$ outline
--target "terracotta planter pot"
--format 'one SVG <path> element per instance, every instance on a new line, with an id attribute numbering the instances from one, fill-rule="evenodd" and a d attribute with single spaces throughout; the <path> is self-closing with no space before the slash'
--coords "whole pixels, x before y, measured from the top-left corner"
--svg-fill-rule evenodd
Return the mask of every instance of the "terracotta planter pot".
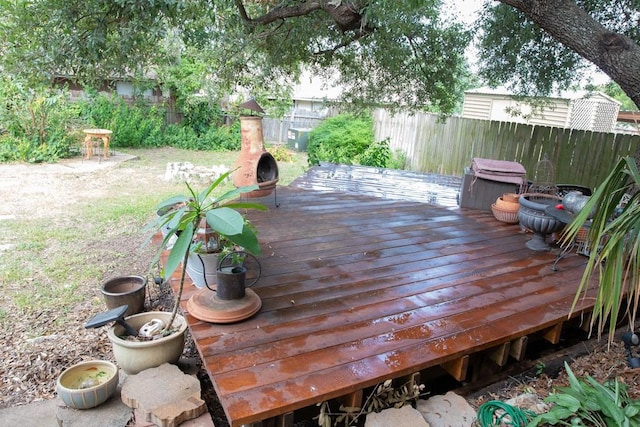
<path id="1" fill-rule="evenodd" d="M 511 210 L 503 210 L 497 207 L 496 204 L 492 204 L 491 208 L 494 216 L 497 220 L 503 222 L 507 223 L 512 224 L 518 223 L 519 219 L 518 218 L 518 210 L 513 211 Z"/>
<path id="2" fill-rule="evenodd" d="M 518 204 L 520 195 L 515 193 L 505 193 L 504 195 L 503 193 L 502 200 L 504 200 L 506 202 L 514 203 Z"/>
<path id="3" fill-rule="evenodd" d="M 520 207 L 519 200 L 518 202 L 517 198 L 515 202 L 508 201 L 503 198 L 505 197 L 498 197 L 495 204 L 498 209 L 502 211 L 509 212 L 517 212 Z"/>
<path id="4" fill-rule="evenodd" d="M 171 335 L 150 341 L 144 341 L 126 340 L 120 337 L 125 335 L 125 328 L 116 324 L 108 330 L 108 337 L 112 344 L 115 358 L 119 367 L 128 374 L 136 374 L 146 369 L 156 367 L 166 363 L 177 363 L 183 351 L 187 327 L 187 323 L 184 317 L 178 314 L 175 319 L 173 325 L 179 329 Z M 146 312 L 124 318 L 126 323 L 136 330 L 154 319 L 159 319 L 166 323 L 171 319 L 171 312 Z"/>

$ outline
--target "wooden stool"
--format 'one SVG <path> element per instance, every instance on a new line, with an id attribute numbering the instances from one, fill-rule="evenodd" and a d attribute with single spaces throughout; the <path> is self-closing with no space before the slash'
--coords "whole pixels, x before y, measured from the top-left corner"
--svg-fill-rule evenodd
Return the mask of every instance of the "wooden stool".
<path id="1" fill-rule="evenodd" d="M 83 131 L 85 134 L 84 145 L 86 154 L 86 158 L 89 159 L 93 156 L 93 139 L 101 139 L 103 143 L 103 156 L 106 160 L 109 156 L 109 147 L 110 139 L 112 131 L 104 129 L 86 129 Z"/>

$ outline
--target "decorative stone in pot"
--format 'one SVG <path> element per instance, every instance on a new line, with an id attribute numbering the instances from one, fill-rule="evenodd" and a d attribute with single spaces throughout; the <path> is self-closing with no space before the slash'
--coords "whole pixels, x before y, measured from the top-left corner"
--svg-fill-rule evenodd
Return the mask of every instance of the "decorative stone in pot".
<path id="1" fill-rule="evenodd" d="M 124 305 L 128 305 L 128 308 L 124 316 L 128 316 L 143 312 L 146 293 L 147 278 L 139 275 L 129 275 L 125 276 L 119 276 L 106 280 L 101 286 L 101 292 L 108 308 L 111 309 Z"/>
<path id="2" fill-rule="evenodd" d="M 115 358 L 119 367 L 128 374 L 135 374 L 149 368 L 160 366 L 164 363 L 177 363 L 183 351 L 187 326 L 186 319 L 178 313 L 172 325 L 176 330 L 169 335 L 147 340 L 141 340 L 137 337 L 127 337 L 126 331 L 123 326 L 116 324 L 108 330 L 108 337 L 112 344 Z M 158 326 L 158 331 L 162 329 L 157 321 L 165 324 L 169 322 L 172 313 L 158 311 L 154 312 L 146 312 L 127 317 L 125 321 L 129 326 L 138 331 L 145 326 L 151 327 L 151 325 Z"/>
<path id="3" fill-rule="evenodd" d="M 520 206 L 518 213 L 518 217 L 520 224 L 534 233 L 533 238 L 526 243 L 527 248 L 536 251 L 546 251 L 550 250 L 550 246 L 546 243 L 546 236 L 559 231 L 566 225 L 564 223 L 545 213 L 546 208 L 553 206 L 559 203 L 561 198 L 555 195 L 539 193 L 528 193 L 520 196 L 519 202 Z"/>

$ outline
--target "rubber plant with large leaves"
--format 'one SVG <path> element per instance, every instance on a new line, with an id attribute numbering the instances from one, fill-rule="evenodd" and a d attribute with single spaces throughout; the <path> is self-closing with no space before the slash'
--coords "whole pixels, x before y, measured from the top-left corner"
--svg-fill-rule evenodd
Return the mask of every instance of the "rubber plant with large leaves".
<path id="1" fill-rule="evenodd" d="M 255 229 L 238 210 L 243 209 L 267 210 L 262 204 L 238 201 L 242 194 L 258 189 L 257 184 L 232 189 L 218 196 L 213 196 L 214 191 L 219 189 L 231 174 L 231 170 L 223 174 L 205 189 L 198 193 L 186 182 L 188 193 L 171 197 L 160 203 L 156 208 L 161 214 L 145 228 L 150 232 L 149 241 L 157 232 L 166 227 L 167 232 L 151 265 L 156 266 L 164 250 L 170 251 L 163 269 L 163 277 L 168 280 L 180 264 L 186 265 L 189 253 L 196 250 L 200 244 L 194 241 L 202 220 L 206 220 L 209 227 L 220 236 L 240 247 L 245 251 L 254 255 L 260 255 L 260 247 Z M 171 319 L 164 331 L 168 333 L 178 311 L 185 281 L 185 267 L 180 274 L 179 288 L 175 296 Z"/>

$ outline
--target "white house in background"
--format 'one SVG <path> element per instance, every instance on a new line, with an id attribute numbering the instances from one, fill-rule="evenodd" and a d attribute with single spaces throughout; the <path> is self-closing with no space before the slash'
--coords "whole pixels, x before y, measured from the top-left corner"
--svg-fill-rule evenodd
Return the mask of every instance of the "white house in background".
<path id="1" fill-rule="evenodd" d="M 299 112 L 306 111 L 313 112 L 322 116 L 326 115 L 328 111 L 326 104 L 327 101 L 333 101 L 339 98 L 342 90 L 340 86 L 319 76 L 315 76 L 308 72 L 303 72 L 300 82 L 294 86 L 292 95 L 293 103 L 292 109 Z"/>
<path id="2" fill-rule="evenodd" d="M 338 99 L 341 93 L 341 89 L 336 83 L 304 71 L 298 84 L 294 86 L 292 93 L 292 103 L 288 112 L 281 118 L 264 117 L 263 122 L 263 133 L 265 140 L 276 143 L 285 142 L 295 148 L 303 150 L 307 149 L 294 146 L 301 135 L 305 136 L 333 112 L 326 102 Z"/>
<path id="3" fill-rule="evenodd" d="M 504 89 L 479 88 L 466 91 L 463 104 L 462 117 L 467 118 L 523 123 L 530 125 L 552 126 L 580 130 L 587 130 L 601 132 L 610 132 L 614 130 L 621 103 L 601 92 L 582 92 L 564 93 L 557 97 L 548 97 L 550 105 L 543 108 L 541 112 L 532 114 L 532 108 Z M 520 111 L 519 115 L 512 115 L 513 110 Z"/>

